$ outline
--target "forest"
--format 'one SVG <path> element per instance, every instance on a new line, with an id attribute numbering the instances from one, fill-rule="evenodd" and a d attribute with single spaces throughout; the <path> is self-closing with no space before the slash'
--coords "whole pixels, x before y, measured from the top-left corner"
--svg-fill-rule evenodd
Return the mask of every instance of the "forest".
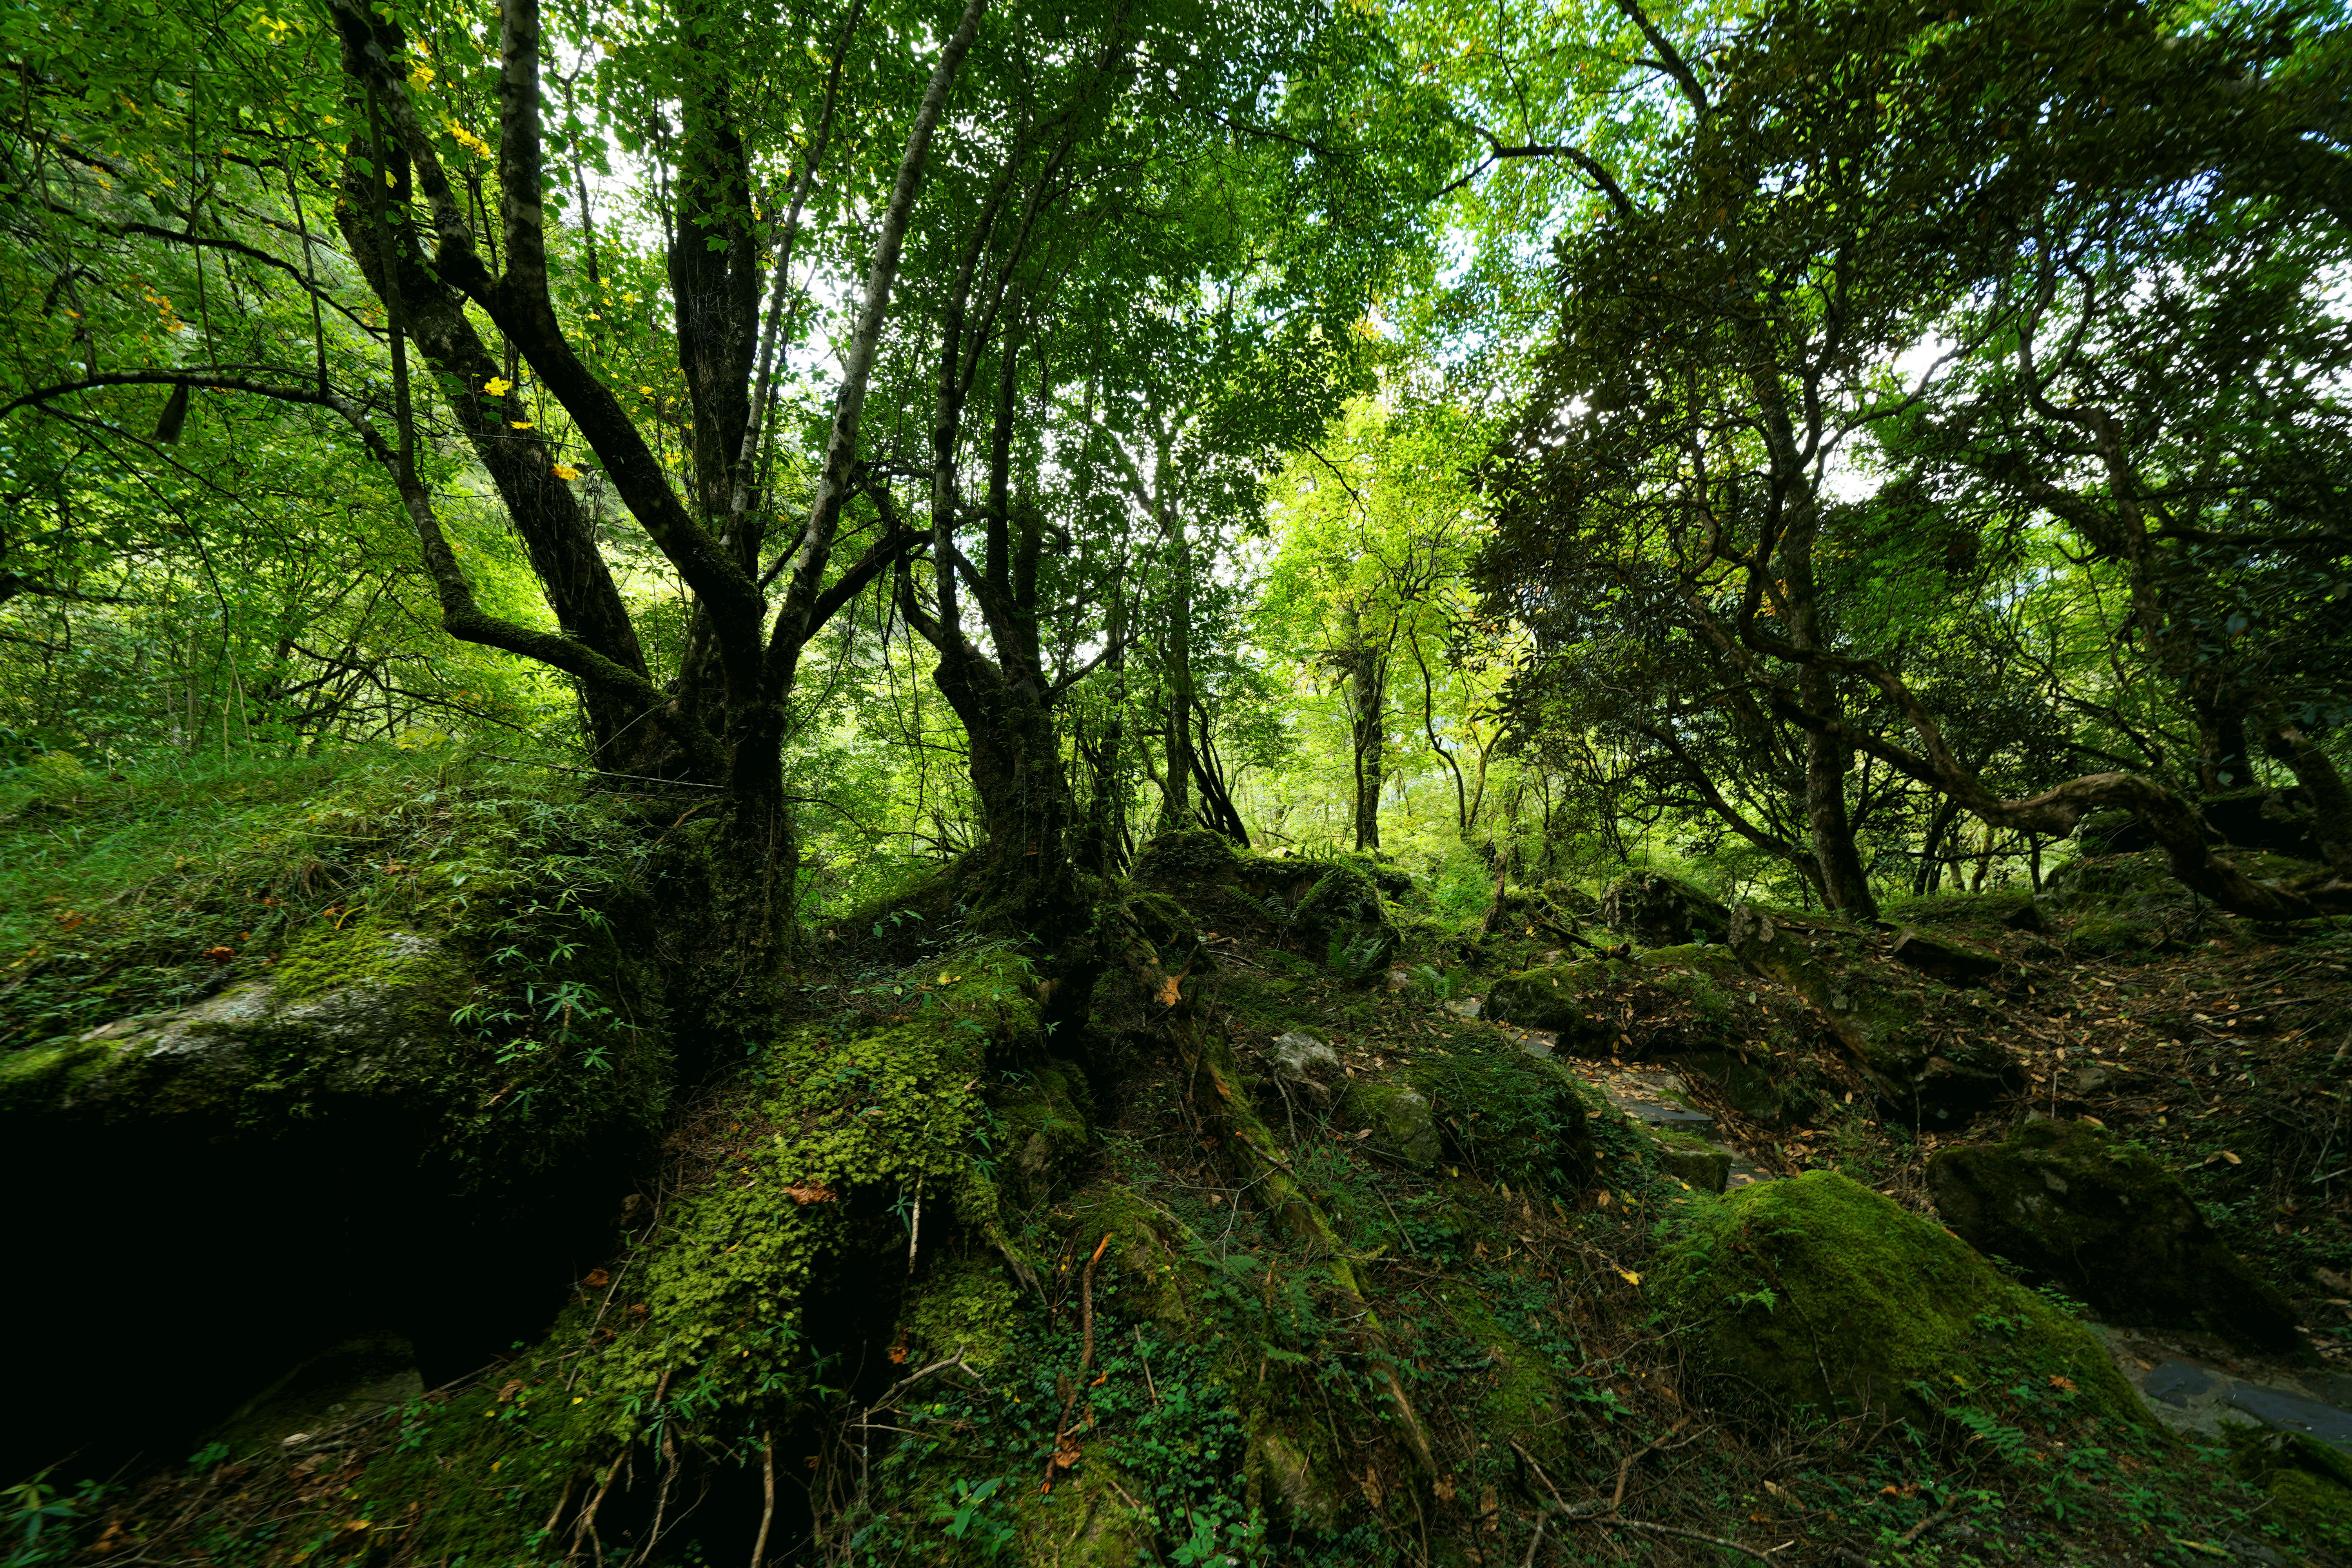
<path id="1" fill-rule="evenodd" d="M 5 1265 L 0 1564 L 293 1568 L 1121 1568 L 2352 1563 L 2352 16 L 2287 0 L 0 0 L 0 1184 L 24 1200 Z"/>

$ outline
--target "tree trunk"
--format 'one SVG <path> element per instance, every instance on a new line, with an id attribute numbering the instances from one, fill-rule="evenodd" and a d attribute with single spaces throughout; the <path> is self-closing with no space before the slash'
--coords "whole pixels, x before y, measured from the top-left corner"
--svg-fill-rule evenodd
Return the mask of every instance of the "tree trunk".
<path id="1" fill-rule="evenodd" d="M 1346 641 L 1341 655 L 1354 771 L 1353 829 L 1355 848 L 1361 853 L 1380 848 L 1379 801 L 1384 780 L 1383 742 L 1386 688 L 1386 658 L 1362 635 L 1360 615 L 1351 607 L 1344 613 Z"/>
<path id="2" fill-rule="evenodd" d="M 1170 480 L 1164 456 L 1156 482 L 1162 506 L 1161 524 L 1172 548 L 1167 635 L 1164 645 L 1168 684 L 1164 733 L 1165 759 L 1159 828 L 1160 832 L 1192 826 L 1190 791 L 1196 766 L 1190 726 L 1194 700 L 1191 639 L 1192 604 L 1192 562 L 1189 534 L 1168 498 Z"/>
<path id="3" fill-rule="evenodd" d="M 1805 738 L 1805 812 L 1821 874 L 1821 888 L 1825 902 L 1833 910 L 1860 920 L 1874 920 L 1879 912 L 1861 862 L 1848 812 L 1845 787 L 1853 759 L 1849 749 L 1827 734 L 1809 731 Z M 1801 682 L 1809 709 L 1836 712 L 1837 697 L 1828 678 L 1809 670 Z"/>

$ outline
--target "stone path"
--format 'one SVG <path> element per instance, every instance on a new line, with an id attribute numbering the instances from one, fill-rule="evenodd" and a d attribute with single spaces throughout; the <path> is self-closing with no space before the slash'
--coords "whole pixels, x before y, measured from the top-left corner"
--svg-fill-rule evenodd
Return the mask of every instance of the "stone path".
<path id="1" fill-rule="evenodd" d="M 2215 1439 L 2227 1422 L 2301 1433 L 2352 1455 L 2352 1374 L 2331 1371 L 2284 1371 L 2251 1364 L 2206 1342 L 2193 1342 L 2153 1331 L 2092 1325 L 2152 1414 L 2172 1429 Z"/>

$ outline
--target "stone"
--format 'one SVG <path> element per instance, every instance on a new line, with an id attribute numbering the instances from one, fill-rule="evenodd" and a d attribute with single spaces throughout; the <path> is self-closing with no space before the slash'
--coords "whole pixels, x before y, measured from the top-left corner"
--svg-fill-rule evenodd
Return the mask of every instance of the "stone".
<path id="1" fill-rule="evenodd" d="M 1932 1426 L 1939 1415 L 1918 1388 L 1961 1388 L 2024 1372 L 2036 1384 L 2062 1376 L 2074 1386 L 2067 1403 L 2074 1419 L 2089 1418 L 2116 1433 L 2150 1421 L 2100 1342 L 2080 1324 L 2002 1275 L 1948 1231 L 1836 1172 L 1819 1171 L 1737 1189 L 1719 1198 L 1686 1196 L 1674 1209 L 1673 1237 L 1654 1267 L 1657 1299 L 1682 1321 L 1700 1323 L 1686 1332 L 1693 1369 L 1718 1404 L 1731 1409 L 1761 1399 L 1766 1423 L 1790 1415 L 1832 1420 L 1875 1413 L 1898 1414 Z"/>
<path id="2" fill-rule="evenodd" d="M 1362 865 L 1345 860 L 1331 864 L 1290 912 L 1289 929 L 1309 955 L 1323 960 L 1351 979 L 1381 975 L 1402 946 L 1402 935 L 1388 910 L 1381 889 Z"/>
<path id="3" fill-rule="evenodd" d="M 1609 929 L 1637 936 L 1650 946 L 1673 946 L 1689 943 L 1700 935 L 1719 938 L 1728 923 L 1729 911 L 1720 900 L 1686 881 L 1655 871 L 1635 871 L 1615 880 L 1603 891 L 1599 907 L 1600 919 Z"/>
<path id="4" fill-rule="evenodd" d="M 1482 1009 L 1484 1017 L 1558 1037 L 1557 1047 L 1573 1055 L 1605 1058 L 1611 1055 L 1618 1032 L 1612 1021 L 1598 1016 L 1591 995 L 1604 990 L 1621 973 L 1610 967 L 1613 961 L 1589 959 L 1576 963 L 1516 973 L 1491 985 Z"/>
<path id="5" fill-rule="evenodd" d="M 1900 929 L 1892 946 L 1892 957 L 1934 978 L 1962 987 L 1979 985 L 2000 973 L 2003 962 L 1998 954 L 1949 938 L 1935 936 L 1912 926 Z"/>
<path id="6" fill-rule="evenodd" d="M 1336 1052 L 1327 1044 L 1304 1031 L 1293 1031 L 1277 1037 L 1268 1054 L 1276 1080 L 1284 1091 L 1318 1109 L 1328 1109 L 1343 1089 L 1346 1079 L 1344 1067 Z"/>
<path id="7" fill-rule="evenodd" d="M 1786 986 L 1806 999 L 1869 1079 L 1882 1102 L 1902 1120 L 1956 1125 L 2025 1081 L 2013 1054 L 1991 1037 L 1997 1016 L 1968 997 L 1916 986 L 1906 993 L 1891 983 L 1906 971 L 1887 972 L 1866 949 L 1861 934 L 1792 921 L 1743 903 L 1733 910 L 1726 944 L 1748 971 Z"/>
<path id="8" fill-rule="evenodd" d="M 1926 1168 L 1928 1183 L 1944 1222 L 1976 1248 L 2055 1284 L 2116 1324 L 2209 1331 L 2247 1347 L 2290 1354 L 2304 1351 L 2293 1308 L 2222 1244 L 2181 1184 L 2151 1154 L 2082 1122 L 2027 1122 L 2000 1142 L 1938 1151 Z"/>
<path id="9" fill-rule="evenodd" d="M 1596 1163 L 1588 1111 L 1575 1079 L 1559 1063 L 1532 1055 L 1507 1038 L 1486 1035 L 1475 1044 L 1459 1040 L 1444 1055 L 1433 1053 L 1418 1059 L 1407 1072 L 1411 1088 L 1428 1101 L 1445 1157 L 1487 1181 L 1562 1194 L 1581 1193 Z"/>
<path id="10" fill-rule="evenodd" d="M 1658 1147 L 1657 1164 L 1662 1173 L 1700 1191 L 1717 1194 L 1726 1190 L 1734 1157 L 1729 1150 L 1717 1147 L 1699 1148 L 1664 1144 Z"/>
<path id="11" fill-rule="evenodd" d="M 1422 1171 L 1434 1166 L 1442 1151 L 1441 1138 L 1427 1098 L 1408 1086 L 1361 1079 L 1349 1086 L 1345 1105 L 1350 1115 L 1370 1129 L 1374 1148 Z"/>

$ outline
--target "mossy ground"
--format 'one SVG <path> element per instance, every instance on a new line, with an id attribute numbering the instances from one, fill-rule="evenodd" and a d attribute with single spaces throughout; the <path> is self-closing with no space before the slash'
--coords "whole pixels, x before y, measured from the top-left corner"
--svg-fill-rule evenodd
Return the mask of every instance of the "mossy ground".
<path id="1" fill-rule="evenodd" d="M 1853 1415 L 1794 1425 L 1712 1404 L 1699 1330 L 1673 1303 L 1674 1250 L 1692 1226 L 1650 1141 L 1583 1098 L 1590 1164 L 1556 1158 L 1570 1115 L 1544 1111 L 1543 1085 L 1493 1081 L 1494 1031 L 1441 1011 L 1424 988 L 1369 988 L 1283 930 L 1311 879 L 1291 863 L 1216 858 L 1169 871 L 1133 920 L 1157 949 L 1199 956 L 1139 985 L 1107 978 L 1087 1039 L 1040 1042 L 1033 978 L 1011 951 L 958 949 L 951 897 L 898 901 L 810 957 L 793 1016 L 679 1121 L 656 1201 L 537 1344 L 482 1378 L 390 1418 L 319 1463 L 167 1473 L 90 1520 L 163 1560 L 303 1563 L 382 1529 L 387 1563 L 556 1563 L 578 1542 L 584 1503 L 610 1482 L 595 1537 L 651 1563 L 740 1560 L 758 1516 L 764 1453 L 786 1474 L 770 1552 L 860 1563 L 1519 1562 L 1542 1504 L 1622 1497 L 1622 1516 L 1751 1544 L 1921 1563 L 2196 1563 L 2234 1536 L 2321 1563 L 2327 1542 L 2285 1518 L 2275 1468 L 2237 1479 L 2222 1457 L 2084 1427 L 2081 1405 L 2114 1391 L 2042 1364 L 2059 1310 L 2005 1289 L 1981 1309 L 1958 1400 L 1892 1427 Z M 1748 1155 L 1773 1173 L 1834 1168 L 1919 1208 L 1918 1164 L 1939 1137 L 1882 1125 L 1837 1086 L 1832 1044 L 1800 1006 L 1702 951 L 1655 961 L 1638 987 L 1610 998 L 1622 1040 L 1787 1036 L 1775 1071 L 1806 1075 L 1808 1100 L 1780 1121 L 1725 1116 Z M 1473 1109 L 1426 1167 L 1399 1160 L 1350 1112 L 1262 1100 L 1255 1121 L 1324 1222 L 1324 1243 L 1262 1207 L 1234 1128 L 1157 1022 L 1171 977 L 1197 1018 L 1232 1028 L 1244 1070 L 1277 1033 L 1304 1026 L 1333 1045 L 1353 1083 L 1430 1088 Z M 2028 960 L 2024 1019 L 2107 1044 L 2097 969 L 2056 973 Z M 1475 938 L 1457 925 L 1401 960 L 1471 972 L 1474 985 L 1540 965 L 1543 935 Z M 1593 1522 L 1554 1524 L 1559 1560 L 1722 1561 L 1714 1546 Z M 2029 1094 L 2048 1094 L 2056 1058 L 2032 1058 Z M 2284 1139 L 2263 1182 L 2305 1171 Z M 908 1267 L 916 1182 L 926 1194 L 914 1268 Z M 1416 1411 L 1425 1442 L 1409 1438 L 1390 1388 Z M 2324 944 L 2273 960 L 2326 963 Z M 1186 920 L 1218 938 L 1186 945 Z"/>

